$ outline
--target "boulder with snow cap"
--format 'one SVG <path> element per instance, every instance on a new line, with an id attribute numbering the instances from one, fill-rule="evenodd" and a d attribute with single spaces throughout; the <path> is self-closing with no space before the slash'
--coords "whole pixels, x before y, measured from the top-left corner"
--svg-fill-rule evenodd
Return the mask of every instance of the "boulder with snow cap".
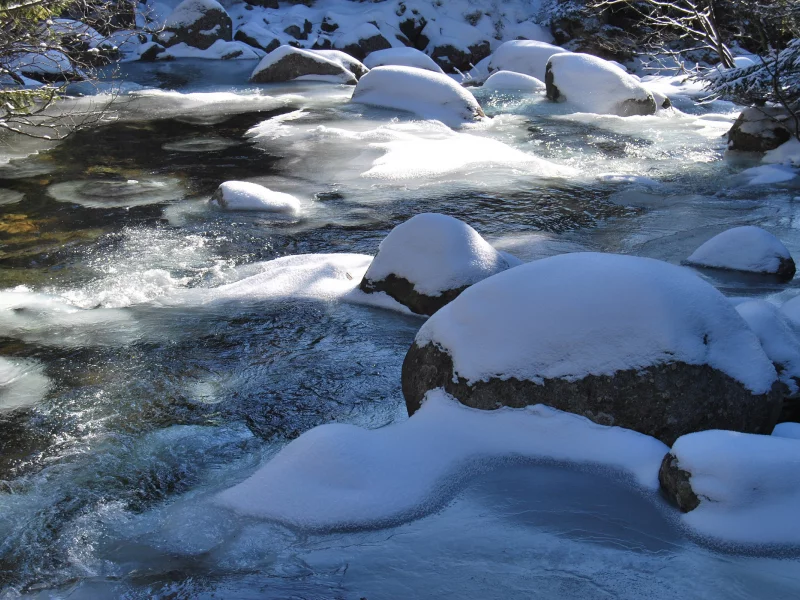
<path id="1" fill-rule="evenodd" d="M 268 53 L 279 47 L 281 43 L 277 36 L 271 31 L 262 25 L 254 21 L 248 21 L 235 32 L 234 40 L 242 42 L 256 48 L 263 50 Z"/>
<path id="2" fill-rule="evenodd" d="M 584 416 L 600 424 L 620 426 L 650 435 L 670 444 L 682 434 L 720 427 L 744 432 L 769 433 L 778 420 L 784 388 L 756 336 L 723 295 L 688 269 L 652 259 L 600 253 L 578 253 L 555 256 L 522 265 L 474 284 L 422 325 L 402 367 L 402 386 L 409 414 L 417 410 L 427 391 L 441 387 L 465 405 L 475 408 L 521 407 L 539 403 Z"/>
<path id="3" fill-rule="evenodd" d="M 267 83 L 284 82 L 299 79 L 329 81 L 347 84 L 353 84 L 357 83 L 357 77 L 340 62 L 328 59 L 318 51 L 305 50 L 283 45 L 266 55 L 257 66 L 251 75 L 250 81 L 254 83 Z"/>
<path id="4" fill-rule="evenodd" d="M 408 48 L 391 48 L 377 51 L 371 53 L 365 58 L 364 63 L 370 69 L 381 66 L 401 66 L 414 67 L 439 73 L 443 73 L 442 69 L 426 54 L 414 48 L 406 47 Z"/>
<path id="5" fill-rule="evenodd" d="M 521 40 L 511 40 L 500 45 L 491 56 L 488 65 L 489 72 L 502 71 L 509 71 L 523 74 L 543 80 L 545 76 L 547 63 L 553 55 L 570 52 L 562 48 L 541 41 Z"/>
<path id="6" fill-rule="evenodd" d="M 525 74 L 508 71 L 495 71 L 483 84 L 484 89 L 502 92 L 533 93 L 544 92 L 546 88 L 545 84 L 540 80 Z"/>
<path id="7" fill-rule="evenodd" d="M 393 66 L 384 66 L 373 69 L 359 81 L 352 98 L 352 102 L 411 112 L 423 118 L 440 120 L 448 125 L 455 126 L 484 117 L 483 111 L 474 96 L 445 75 L 411 67 Z"/>
<path id="8" fill-rule="evenodd" d="M 487 39 L 468 46 L 464 48 L 451 44 L 442 44 L 434 46 L 431 51 L 431 59 L 443 68 L 450 72 L 457 71 L 466 71 L 472 68 L 476 64 L 487 57 L 491 54 L 490 43 Z"/>
<path id="9" fill-rule="evenodd" d="M 434 213 L 424 213 L 415 216 L 393 229 L 380 245 L 378 253 L 361 282 L 360 287 L 366 293 L 384 292 L 416 313 L 430 315 L 454 299 L 470 285 L 513 266 L 511 260 L 493 248 L 472 227 L 453 217 Z"/>
<path id="10" fill-rule="evenodd" d="M 795 128 L 791 116 L 784 108 L 764 106 L 747 108 L 741 113 L 728 133 L 728 148 L 731 150 L 747 152 L 765 152 L 776 148 L 791 139 Z"/>
<path id="11" fill-rule="evenodd" d="M 789 281 L 794 277 L 796 269 L 795 264 L 788 250 L 774 235 L 758 227 L 752 226 L 742 226 L 727 230 L 713 237 L 698 248 L 685 262 L 690 265 L 711 268 L 776 275 L 781 281 Z"/>
<path id="12" fill-rule="evenodd" d="M 159 42 L 168 47 L 181 43 L 203 50 L 207 49 L 218 40 L 232 41 L 232 20 L 221 4 L 215 0 L 183 0 L 167 19 L 163 31 L 159 36 Z"/>
<path id="13" fill-rule="evenodd" d="M 545 78 L 548 99 L 555 101 L 566 101 L 580 111 L 585 112 L 623 116 L 650 115 L 656 113 L 657 107 L 653 94 L 635 78 L 613 63 L 592 55 L 577 53 L 554 54 L 547 63 Z"/>
<path id="14" fill-rule="evenodd" d="M 352 56 L 344 52 L 338 50 L 324 49 L 317 49 L 312 51 L 327 59 L 339 64 L 345 69 L 351 72 L 358 79 L 369 72 L 369 68 Z"/>
<path id="15" fill-rule="evenodd" d="M 359 60 L 363 60 L 368 54 L 380 50 L 391 48 L 392 44 L 386 39 L 378 28 L 371 23 L 365 23 L 354 29 L 340 32 L 333 44 L 335 49 L 341 50 L 354 57 Z"/>
<path id="16" fill-rule="evenodd" d="M 289 194 L 274 191 L 255 183 L 239 181 L 229 181 L 222 183 L 214 193 L 210 203 L 226 210 L 239 210 L 258 211 L 297 215 L 301 210 L 299 199 Z"/>

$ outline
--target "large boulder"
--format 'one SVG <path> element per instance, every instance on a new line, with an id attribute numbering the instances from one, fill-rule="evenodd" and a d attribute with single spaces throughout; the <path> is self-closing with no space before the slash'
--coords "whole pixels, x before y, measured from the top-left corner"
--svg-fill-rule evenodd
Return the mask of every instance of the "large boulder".
<path id="1" fill-rule="evenodd" d="M 445 75 L 411 67 L 393 66 L 384 66 L 373 69 L 359 81 L 352 98 L 352 102 L 411 112 L 426 119 L 437 119 L 451 126 L 455 126 L 484 117 L 483 111 L 474 96 Z"/>
<path id="2" fill-rule="evenodd" d="M 352 56 L 342 51 L 329 49 L 318 49 L 313 52 L 333 62 L 337 63 L 350 72 L 358 79 L 369 72 L 369 68 Z"/>
<path id="3" fill-rule="evenodd" d="M 782 281 L 789 281 L 795 276 L 796 266 L 788 250 L 774 235 L 758 227 L 752 226 L 741 226 L 724 231 L 704 243 L 687 258 L 686 264 L 697 266 L 728 270 L 777 275 Z"/>
<path id="4" fill-rule="evenodd" d="M 409 414 L 416 412 L 427 390 L 441 387 L 464 404 L 475 408 L 519 407 L 540 403 L 585 416 L 599 424 L 620 426 L 651 435 L 669 444 L 685 433 L 714 428 L 769 434 L 779 417 L 784 386 L 778 383 L 776 371 L 754 334 L 724 295 L 687 269 L 652 259 L 609 254 L 575 253 L 547 258 L 517 267 L 473 285 L 431 317 L 420 330 L 402 365 L 402 386 Z"/>
<path id="5" fill-rule="evenodd" d="M 456 218 L 436 213 L 423 213 L 415 216 L 394 228 L 381 243 L 377 254 L 360 284 L 360 289 L 367 293 L 383 292 L 418 314 L 431 315 L 455 298 L 470 285 L 513 266 L 507 257 L 498 252 L 471 227 Z"/>
<path id="6" fill-rule="evenodd" d="M 269 83 L 284 82 L 299 79 L 329 81 L 354 85 L 357 81 L 357 77 L 340 62 L 328 59 L 318 51 L 305 50 L 285 45 L 277 48 L 265 56 L 254 70 L 250 77 L 250 81 L 254 83 Z"/>
<path id="7" fill-rule="evenodd" d="M 777 107 L 764 106 L 747 108 L 741 113 L 728 133 L 728 148 L 731 150 L 749 152 L 765 152 L 774 149 L 790 140 L 795 129 L 791 116 L 783 108 Z"/>
<path id="8" fill-rule="evenodd" d="M 465 47 L 461 44 L 445 43 L 433 46 L 431 50 L 431 59 L 441 67 L 449 72 L 457 71 L 462 72 L 467 71 L 482 60 L 488 57 L 491 53 L 491 48 L 489 40 L 482 40 L 478 42 Z"/>
<path id="9" fill-rule="evenodd" d="M 254 21 L 249 21 L 241 27 L 235 32 L 234 40 L 239 41 L 269 53 L 278 48 L 281 44 L 279 38 L 271 31 L 259 23 Z"/>
<path id="10" fill-rule="evenodd" d="M 577 53 L 554 54 L 548 61 L 545 74 L 548 99 L 555 101 L 566 101 L 580 111 L 601 114 L 609 114 L 621 116 L 650 115 L 657 111 L 657 105 L 652 93 L 635 78 L 613 63 L 592 55 Z"/>
<path id="11" fill-rule="evenodd" d="M 215 0 L 183 0 L 166 20 L 164 30 L 159 36 L 159 41 L 167 47 L 182 43 L 203 50 L 207 49 L 218 40 L 232 41 L 232 20 L 221 4 Z"/>
<path id="12" fill-rule="evenodd" d="M 502 71 L 509 71 L 523 74 L 543 80 L 545 76 L 547 63 L 553 55 L 570 52 L 562 48 L 541 41 L 523 40 L 511 40 L 500 45 L 491 56 L 488 65 L 489 72 Z"/>
<path id="13" fill-rule="evenodd" d="M 362 61 L 369 53 L 393 47 L 391 42 L 385 38 L 379 29 L 371 23 L 365 23 L 354 29 L 345 31 L 339 34 L 334 42 L 334 48 L 342 51 Z"/>
<path id="14" fill-rule="evenodd" d="M 391 48 L 377 51 L 370 54 L 365 58 L 364 63 L 369 69 L 381 66 L 401 66 L 414 67 L 440 73 L 444 71 L 426 54 L 414 48 L 407 47 L 405 48 Z"/>

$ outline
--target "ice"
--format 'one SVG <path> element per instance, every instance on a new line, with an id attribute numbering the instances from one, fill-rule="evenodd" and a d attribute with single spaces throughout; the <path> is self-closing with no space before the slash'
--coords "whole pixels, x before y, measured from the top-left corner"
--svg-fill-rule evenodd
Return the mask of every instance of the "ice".
<path id="1" fill-rule="evenodd" d="M 204 16 L 209 10 L 216 10 L 225 13 L 225 9 L 220 3 L 215 0 L 183 0 L 173 11 L 165 21 L 165 27 L 175 29 L 188 26 L 193 24 Z"/>
<path id="2" fill-rule="evenodd" d="M 416 338 L 417 345 L 437 344 L 453 357 L 454 374 L 472 382 L 497 377 L 537 381 L 554 378 L 577 380 L 589 375 L 610 375 L 620 370 L 636 369 L 673 362 L 708 365 L 729 375 L 756 394 L 767 393 L 776 379 L 775 370 L 752 332 L 733 307 L 721 293 L 687 269 L 648 258 L 596 253 L 574 253 L 547 258 L 516 267 L 473 285 L 423 324 Z"/>
<path id="3" fill-rule="evenodd" d="M 489 412 L 466 408 L 440 389 L 429 392 L 421 408 L 409 421 L 375 430 L 340 424 L 327 424 L 306 432 L 244 482 L 219 494 L 217 502 L 241 514 L 275 521 L 305 529 L 336 529 L 382 525 L 425 514 L 439 506 L 457 480 L 497 460 L 510 458 L 588 464 L 627 472 L 640 485 L 650 490 L 657 488 L 657 471 L 667 447 L 653 438 L 628 430 L 595 425 L 586 419 L 539 405 L 522 409 L 503 409 Z"/>
<path id="4" fill-rule="evenodd" d="M 743 226 L 727 230 L 715 236 L 703 244 L 688 257 L 687 262 L 695 265 L 761 273 L 777 273 L 782 261 L 791 258 L 789 251 L 775 236 L 761 228 L 754 226 Z"/>
<path id="5" fill-rule="evenodd" d="M 779 164 L 769 164 L 755 167 L 742 171 L 741 175 L 747 179 L 749 185 L 768 185 L 787 182 L 793 180 L 798 176 L 797 171 L 790 166 Z"/>
<path id="6" fill-rule="evenodd" d="M 49 195 L 58 201 L 83 205 L 92 208 L 111 208 L 130 207 L 167 202 L 180 199 L 185 193 L 180 183 L 176 178 L 168 177 L 150 177 L 138 181 L 133 179 L 125 180 L 82 180 L 62 182 L 49 186 L 47 190 Z"/>

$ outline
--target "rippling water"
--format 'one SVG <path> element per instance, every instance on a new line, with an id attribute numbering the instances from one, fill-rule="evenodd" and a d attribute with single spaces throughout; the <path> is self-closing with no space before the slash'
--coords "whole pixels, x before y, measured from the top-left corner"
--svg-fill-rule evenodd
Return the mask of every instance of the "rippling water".
<path id="1" fill-rule="evenodd" d="M 724 138 L 736 108 L 721 103 L 704 109 L 678 102 L 689 114 L 627 119 L 572 114 L 541 101 L 477 94 L 493 121 L 455 133 L 393 113 L 346 104 L 349 89 L 318 85 L 243 86 L 250 65 L 183 62 L 131 68 L 130 77 L 144 85 L 185 92 L 137 92 L 111 106 L 118 120 L 80 133 L 50 150 L 0 167 L 0 449 L 0 592 L 6 596 L 92 598 L 104 597 L 367 598 L 652 597 L 795 598 L 800 591 L 796 558 L 721 552 L 682 533 L 666 508 L 660 512 L 621 482 L 554 466 L 510 465 L 476 476 L 431 516 L 383 530 L 312 535 L 238 518 L 208 503 L 209 496 L 243 479 L 292 438 L 320 423 L 340 421 L 376 428 L 406 417 L 399 386 L 401 361 L 421 321 L 401 313 L 324 298 L 213 294 L 262 270 L 264 261 L 286 255 L 316 253 L 373 253 L 390 228 L 421 211 L 447 212 L 468 222 L 499 247 L 528 260 L 581 248 L 632 253 L 679 262 L 711 234 L 736 224 L 760 224 L 777 234 L 795 254 L 800 248 L 796 187 L 741 187 L 737 175 L 744 165 L 723 157 Z M 206 202 L 220 181 L 249 179 L 299 196 L 304 212 L 297 220 L 212 210 Z M 771 280 L 702 274 L 730 295 L 796 294 Z M 566 178 L 527 163 L 514 153 L 527 152 L 574 172 Z"/>

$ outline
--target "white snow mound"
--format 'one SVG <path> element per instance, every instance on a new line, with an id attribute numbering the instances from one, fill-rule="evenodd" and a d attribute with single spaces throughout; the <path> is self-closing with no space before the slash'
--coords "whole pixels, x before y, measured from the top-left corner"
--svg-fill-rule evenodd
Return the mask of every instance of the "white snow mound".
<path id="1" fill-rule="evenodd" d="M 443 70 L 426 54 L 414 48 L 407 47 L 405 48 L 393 48 L 376 51 L 371 53 L 365 58 L 364 63 L 369 69 L 381 66 L 399 66 L 414 67 L 439 73 L 443 73 Z"/>
<path id="2" fill-rule="evenodd" d="M 274 191 L 255 183 L 239 181 L 228 181 L 220 185 L 211 202 L 222 208 L 229 210 L 247 210 L 271 212 L 295 215 L 301 213 L 301 205 L 299 200 L 290 194 Z"/>
<path id="3" fill-rule="evenodd" d="M 511 40 L 500 45 L 491 56 L 488 66 L 489 71 L 509 71 L 524 74 L 542 80 L 544 80 L 547 63 L 554 54 L 569 53 L 568 50 L 544 42 L 527 40 Z"/>
<path id="4" fill-rule="evenodd" d="M 451 126 L 457 126 L 484 116 L 479 104 L 472 94 L 457 84 L 446 75 L 412 67 L 394 66 L 384 66 L 373 69 L 361 78 L 357 85 L 352 98 L 352 102 L 411 112 L 423 118 L 439 120 Z"/>
<path id="5" fill-rule="evenodd" d="M 438 506 L 443 489 L 449 482 L 494 459 L 509 457 L 552 460 L 616 468 L 632 475 L 639 485 L 656 490 L 658 466 L 668 448 L 653 438 L 626 429 L 596 425 L 583 417 L 558 411 L 542 405 L 522 409 L 476 410 L 463 406 L 441 390 L 432 390 L 419 410 L 408 421 L 373 430 L 342 424 L 328 424 L 311 429 L 292 442 L 247 480 L 221 493 L 216 499 L 218 503 L 244 515 L 267 519 L 302 528 L 317 529 L 375 525 L 419 516 Z"/>
<path id="6" fill-rule="evenodd" d="M 183 0 L 173 11 L 167 19 L 165 23 L 165 28 L 170 29 L 175 29 L 191 25 L 199 20 L 208 12 L 212 10 L 217 10 L 227 14 L 224 7 L 220 3 L 215 0 Z"/>
<path id="7" fill-rule="evenodd" d="M 509 268 L 509 262 L 471 227 L 457 218 L 435 213 L 423 213 L 415 216 L 394 228 L 381 243 L 378 254 L 369 267 L 365 277 L 373 281 L 383 280 L 390 275 L 401 277 L 412 283 L 416 292 L 430 296 L 439 296 L 442 292 L 468 286 Z"/>
<path id="8" fill-rule="evenodd" d="M 542 81 L 534 77 L 520 73 L 508 71 L 496 71 L 483 83 L 483 88 L 493 90 L 504 92 L 516 92 L 529 93 L 544 92 L 546 87 Z"/>
<path id="9" fill-rule="evenodd" d="M 567 103 L 582 112 L 602 114 L 620 114 L 621 104 L 627 100 L 642 101 L 652 100 L 655 105 L 651 92 L 634 77 L 615 64 L 592 55 L 577 53 L 565 53 L 552 56 L 549 61 L 549 68 L 553 77 L 553 82 L 560 92 L 559 100 L 565 99 Z"/>
<path id="10" fill-rule="evenodd" d="M 751 300 L 737 305 L 736 309 L 759 339 L 766 354 L 773 363 L 781 366 L 780 377 L 790 388 L 794 392 L 798 392 L 797 385 L 793 378 L 800 378 L 800 340 L 794 325 L 776 306 L 764 300 Z"/>
<path id="11" fill-rule="evenodd" d="M 694 265 L 760 273 L 777 273 L 782 259 L 786 260 L 791 258 L 789 251 L 774 235 L 758 227 L 752 226 L 742 226 L 727 230 L 713 237 L 702 245 L 688 257 L 687 262 Z"/>
<path id="12" fill-rule="evenodd" d="M 588 375 L 610 375 L 621 370 L 637 369 L 674 362 L 698 365 L 706 364 L 731 376 L 756 394 L 767 393 L 776 379 L 776 371 L 754 334 L 722 293 L 687 269 L 653 259 L 601 253 L 576 253 L 556 256 L 521 265 L 473 285 L 430 318 L 417 333 L 416 344 L 436 343 L 453 357 L 455 374 L 471 382 L 498 377 L 540 382 L 548 378 L 578 380 Z"/>
<path id="13" fill-rule="evenodd" d="M 776 425 L 772 433 L 773 436 L 800 440 L 800 423 L 788 422 L 780 423 Z"/>
<path id="14" fill-rule="evenodd" d="M 797 517 L 797 507 L 800 503 L 800 440 L 781 437 L 712 430 L 685 435 L 676 440 L 671 451 L 678 459 L 680 468 L 691 472 L 690 485 L 701 501 L 697 508 L 682 516 L 683 521 L 699 533 L 717 538 L 744 543 L 800 544 L 800 521 Z"/>

